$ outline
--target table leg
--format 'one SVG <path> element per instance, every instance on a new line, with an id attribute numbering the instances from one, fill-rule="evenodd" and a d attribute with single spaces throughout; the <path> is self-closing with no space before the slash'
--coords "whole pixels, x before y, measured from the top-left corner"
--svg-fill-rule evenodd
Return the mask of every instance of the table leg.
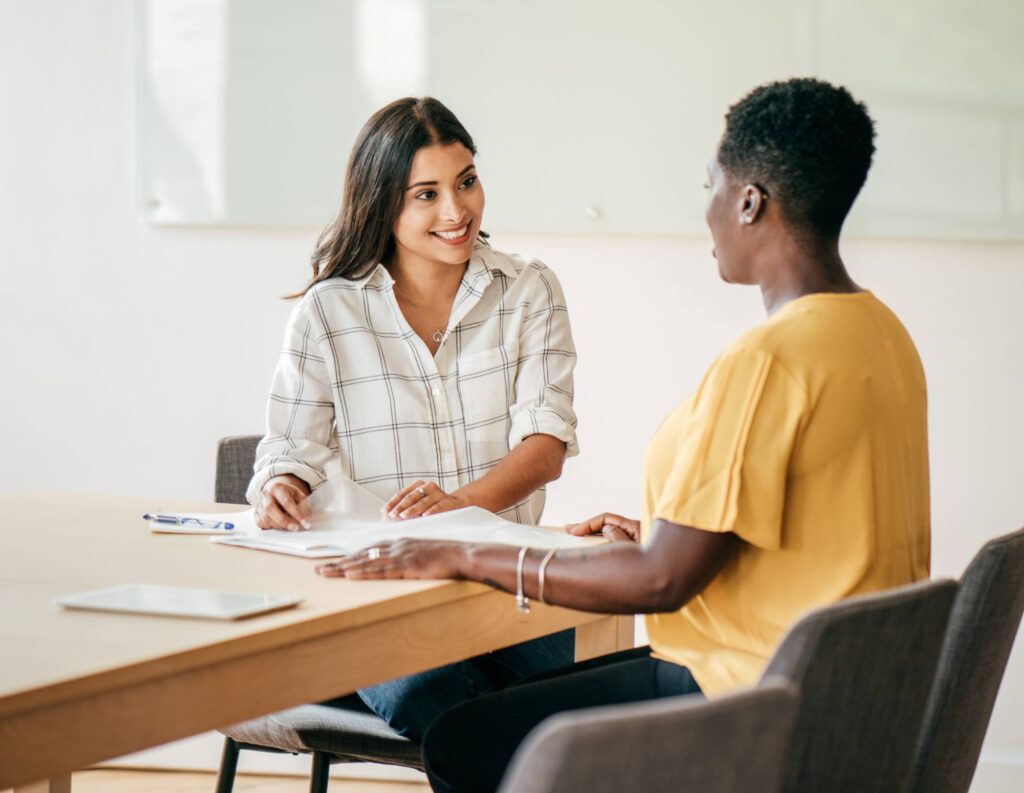
<path id="1" fill-rule="evenodd" d="M 68 774 L 36 782 L 15 787 L 13 793 L 71 793 L 71 776 Z"/>

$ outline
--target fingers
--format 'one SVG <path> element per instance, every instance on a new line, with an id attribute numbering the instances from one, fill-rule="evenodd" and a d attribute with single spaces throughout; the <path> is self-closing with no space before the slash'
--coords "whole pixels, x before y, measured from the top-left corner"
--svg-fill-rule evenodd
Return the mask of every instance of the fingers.
<path id="1" fill-rule="evenodd" d="M 297 490 L 287 486 L 281 485 L 270 489 L 280 506 L 290 519 L 289 529 L 296 531 L 302 528 L 309 529 L 311 524 L 308 519 L 308 506 L 304 495 L 296 499 Z"/>
<path id="2" fill-rule="evenodd" d="M 418 480 L 411 485 L 401 491 L 389 501 L 385 508 L 389 517 L 393 519 L 406 519 L 420 516 L 426 511 L 449 496 L 435 483 Z"/>
<path id="3" fill-rule="evenodd" d="M 398 517 L 401 519 L 408 519 L 422 516 L 435 507 L 449 499 L 448 495 L 443 491 L 438 488 L 433 491 L 426 491 L 427 495 L 420 498 L 416 501 L 410 507 L 399 513 Z"/>
<path id="4" fill-rule="evenodd" d="M 402 560 L 391 556 L 391 544 L 382 544 L 367 548 L 336 561 L 316 566 L 316 573 L 326 577 L 342 577 L 354 579 L 380 579 L 403 578 L 406 567 Z"/>
<path id="5" fill-rule="evenodd" d="M 634 538 L 629 533 L 618 527 L 607 523 L 602 530 L 602 535 L 611 542 L 620 542 L 622 541 L 633 542 Z"/>
<path id="6" fill-rule="evenodd" d="M 422 480 L 417 480 L 399 491 L 388 500 L 384 507 L 384 512 L 390 515 L 401 501 L 418 487 L 424 486 L 426 483 Z"/>
<path id="7" fill-rule="evenodd" d="M 345 577 L 345 574 L 337 562 L 333 562 L 317 565 L 315 569 L 316 573 L 324 577 Z"/>
<path id="8" fill-rule="evenodd" d="M 605 529 L 611 527 L 618 529 L 625 533 L 629 539 L 638 543 L 640 539 L 640 522 L 614 513 L 603 513 L 586 521 L 575 524 L 568 524 L 565 528 L 566 532 L 578 536 L 584 536 L 596 534 L 606 534 Z"/>
<path id="9" fill-rule="evenodd" d="M 449 496 L 440 500 L 422 513 L 423 517 L 461 508 L 467 505 L 453 497 Z"/>
<path id="10" fill-rule="evenodd" d="M 462 564 L 470 544 L 430 540 L 401 539 L 391 543 L 383 543 L 360 551 L 347 557 L 319 566 L 317 572 L 327 577 L 345 577 L 351 579 L 453 579 L 463 577 Z"/>
<path id="11" fill-rule="evenodd" d="M 640 521 L 609 513 L 606 517 L 606 525 L 615 527 L 627 535 L 629 539 L 635 542 L 640 542 Z"/>
<path id="12" fill-rule="evenodd" d="M 292 521 L 287 516 L 281 508 L 276 499 L 270 492 L 264 492 L 261 497 L 261 506 L 260 513 L 257 517 L 257 522 L 261 529 L 287 529 Z"/>
<path id="13" fill-rule="evenodd" d="M 610 513 L 603 513 L 599 515 L 582 522 L 575 524 L 570 524 L 565 527 L 567 532 L 576 536 L 584 536 L 601 533 L 609 517 L 615 517 Z"/>
<path id="14" fill-rule="evenodd" d="M 309 509 L 305 493 L 298 488 L 278 482 L 265 489 L 261 495 L 261 504 L 256 516 L 257 526 L 265 529 L 272 528 L 296 531 L 311 527 L 308 519 Z"/>

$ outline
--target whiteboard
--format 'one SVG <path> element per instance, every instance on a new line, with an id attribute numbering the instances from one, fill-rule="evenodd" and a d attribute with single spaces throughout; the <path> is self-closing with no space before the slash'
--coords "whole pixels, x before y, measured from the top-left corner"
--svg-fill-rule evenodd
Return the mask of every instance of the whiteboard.
<path id="1" fill-rule="evenodd" d="M 1001 0 L 778 0 L 770 4 L 743 0 L 727 5 L 691 0 L 633 0 L 330 0 L 138 0 L 139 205 L 142 216 L 152 223 L 320 228 L 336 213 L 347 155 L 359 127 L 374 110 L 399 96 L 432 94 L 460 116 L 479 146 L 478 165 L 487 196 L 485 227 L 498 232 L 563 234 L 703 235 L 704 170 L 717 142 L 727 107 L 758 83 L 811 74 L 845 84 L 873 112 L 879 131 L 876 165 L 850 219 L 851 234 L 878 238 L 1024 239 L 1024 47 L 1024 3 Z"/>

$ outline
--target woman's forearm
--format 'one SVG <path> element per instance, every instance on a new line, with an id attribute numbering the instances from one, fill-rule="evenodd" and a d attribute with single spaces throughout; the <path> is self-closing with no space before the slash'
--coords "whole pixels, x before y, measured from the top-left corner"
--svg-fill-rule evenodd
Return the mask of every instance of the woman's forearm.
<path id="1" fill-rule="evenodd" d="M 669 582 L 662 579 L 649 563 L 644 547 L 630 542 L 620 542 L 578 550 L 560 550 L 545 570 L 544 600 L 549 603 L 590 612 L 633 614 L 673 610 L 681 605 L 672 601 Z M 518 549 L 506 546 L 478 545 L 467 552 L 465 577 L 511 592 L 517 592 L 517 571 Z M 531 549 L 524 560 L 523 591 L 531 599 L 539 599 L 539 567 L 547 549 Z"/>
<path id="2" fill-rule="evenodd" d="M 704 589 L 743 545 L 733 533 L 701 530 L 655 519 L 647 542 L 642 545 L 623 540 L 601 546 L 559 550 L 545 569 L 544 601 L 551 604 L 600 613 L 646 613 L 675 611 Z M 325 576 L 343 576 L 354 579 L 379 578 L 467 579 L 481 582 L 511 592 L 519 591 L 517 565 L 520 549 L 513 546 L 430 540 L 406 539 L 373 547 L 317 568 Z M 527 597 L 540 599 L 539 572 L 547 549 L 528 549 L 524 558 L 522 590 Z"/>
<path id="3" fill-rule="evenodd" d="M 606 613 L 659 613 L 677 610 L 705 588 L 735 553 L 740 543 L 733 534 L 703 531 L 659 520 L 654 523 L 650 543 L 642 544 L 624 541 L 586 548 L 558 550 L 545 569 L 544 600 L 549 603 L 579 610 Z M 464 578 L 479 581 L 512 592 L 518 592 L 517 567 L 519 548 L 495 545 L 467 546 L 460 572 Z M 528 597 L 540 599 L 539 567 L 547 551 L 543 549 L 529 549 L 524 560 L 523 591 Z"/>
<path id="4" fill-rule="evenodd" d="M 457 490 L 453 494 L 471 504 L 496 512 L 506 509 L 524 500 L 537 489 L 560 476 L 566 445 L 560 440 L 547 434 L 536 434 L 527 437 L 481 478 Z"/>

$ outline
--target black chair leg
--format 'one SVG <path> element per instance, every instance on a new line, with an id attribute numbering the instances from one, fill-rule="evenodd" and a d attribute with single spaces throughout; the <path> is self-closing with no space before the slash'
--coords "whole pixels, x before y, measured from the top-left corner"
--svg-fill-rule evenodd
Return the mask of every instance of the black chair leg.
<path id="1" fill-rule="evenodd" d="M 226 737 L 218 777 L 216 789 L 216 793 L 232 793 L 239 752 L 239 748 L 237 744 L 233 739 Z"/>
<path id="2" fill-rule="evenodd" d="M 330 763 L 330 755 L 324 752 L 313 752 L 311 784 L 310 785 L 310 793 L 327 793 L 329 779 Z"/>

